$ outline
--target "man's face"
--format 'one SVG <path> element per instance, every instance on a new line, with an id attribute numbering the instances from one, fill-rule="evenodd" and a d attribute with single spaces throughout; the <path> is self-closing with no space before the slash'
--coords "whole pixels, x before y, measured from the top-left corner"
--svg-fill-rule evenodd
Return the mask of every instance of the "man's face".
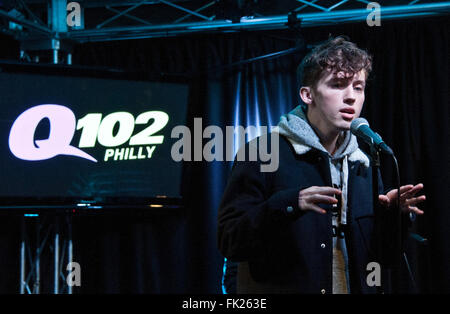
<path id="1" fill-rule="evenodd" d="M 321 122 L 322 126 L 329 130 L 349 130 L 351 122 L 360 115 L 365 98 L 365 89 L 366 79 L 365 70 L 361 71 L 353 75 L 342 72 L 327 72 L 317 83 L 316 87 L 311 90 L 312 96 L 312 103 L 309 107 L 313 110 L 315 115 Z"/>

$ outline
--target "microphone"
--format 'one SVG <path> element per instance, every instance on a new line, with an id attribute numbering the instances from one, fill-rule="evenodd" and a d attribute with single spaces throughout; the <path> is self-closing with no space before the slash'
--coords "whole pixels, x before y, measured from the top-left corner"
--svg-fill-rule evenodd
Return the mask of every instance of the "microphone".
<path id="1" fill-rule="evenodd" d="M 351 133 L 360 138 L 370 145 L 375 147 L 376 149 L 381 151 L 390 155 L 394 154 L 392 150 L 389 146 L 385 144 L 380 135 L 370 129 L 369 124 L 366 119 L 362 118 L 358 118 L 353 120 L 350 127 Z"/>

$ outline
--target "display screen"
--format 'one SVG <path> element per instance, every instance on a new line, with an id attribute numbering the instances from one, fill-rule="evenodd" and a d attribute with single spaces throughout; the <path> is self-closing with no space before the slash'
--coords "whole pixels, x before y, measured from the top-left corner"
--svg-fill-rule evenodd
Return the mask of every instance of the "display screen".
<path id="1" fill-rule="evenodd" d="M 161 196 L 180 197 L 180 191 L 182 164 L 171 159 L 171 148 L 176 139 L 171 139 L 171 131 L 176 125 L 185 125 L 188 90 L 187 85 L 181 83 L 115 79 L 81 76 L 18 72 L 0 72 L 0 198 L 34 197 L 39 198 L 82 198 L 95 199 L 107 197 L 127 197 L 148 198 Z"/>

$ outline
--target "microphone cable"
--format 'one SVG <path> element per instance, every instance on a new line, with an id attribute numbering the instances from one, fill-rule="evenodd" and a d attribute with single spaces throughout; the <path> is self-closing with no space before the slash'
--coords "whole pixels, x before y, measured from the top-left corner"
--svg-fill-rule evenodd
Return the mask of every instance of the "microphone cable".
<path id="1" fill-rule="evenodd" d="M 402 215 L 401 202 L 400 189 L 401 185 L 400 180 L 400 175 L 398 162 L 394 154 L 391 154 L 394 161 L 396 171 L 397 191 L 397 206 L 398 210 L 397 217 L 399 229 L 398 227 L 397 244 L 404 260 L 411 280 L 416 293 L 418 291 L 415 279 L 411 269 L 407 258 L 406 253 L 403 249 L 403 241 L 402 234 L 403 236 L 402 227 Z M 398 277 L 400 274 L 400 262 L 398 262 L 399 269 L 398 270 Z M 400 259 L 400 256 L 396 257 L 396 258 Z"/>

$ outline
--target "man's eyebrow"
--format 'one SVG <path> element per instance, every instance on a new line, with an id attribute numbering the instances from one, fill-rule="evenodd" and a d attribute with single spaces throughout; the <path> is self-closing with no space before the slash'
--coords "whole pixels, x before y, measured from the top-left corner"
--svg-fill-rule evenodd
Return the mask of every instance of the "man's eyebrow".
<path id="1" fill-rule="evenodd" d="M 349 78 L 342 78 L 334 76 L 335 77 L 331 77 L 329 80 L 330 82 L 343 81 L 349 81 Z"/>
<path id="2" fill-rule="evenodd" d="M 361 84 L 365 86 L 366 82 L 363 80 L 357 80 L 352 83 L 357 84 Z"/>

